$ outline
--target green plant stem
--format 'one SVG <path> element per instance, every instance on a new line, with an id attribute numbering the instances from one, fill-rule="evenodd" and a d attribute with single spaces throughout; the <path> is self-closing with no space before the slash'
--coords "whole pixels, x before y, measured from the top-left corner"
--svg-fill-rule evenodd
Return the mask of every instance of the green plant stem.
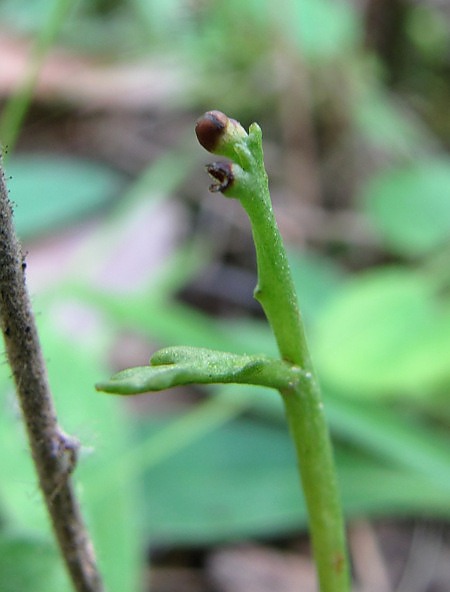
<path id="1" fill-rule="evenodd" d="M 261 304 L 275 335 L 282 359 L 302 368 L 303 372 L 300 379 L 291 389 L 281 390 L 290 429 L 295 445 L 299 469 L 308 510 L 312 543 L 319 579 L 321 592 L 347 592 L 350 586 L 344 524 L 331 443 L 318 383 L 311 361 L 290 270 L 282 239 L 273 212 L 266 173 L 264 169 L 262 149 L 262 135 L 259 126 L 252 124 L 247 143 L 255 159 L 242 178 L 247 174 L 251 176 L 245 183 L 245 188 L 239 188 L 239 174 L 236 175 L 237 194 L 250 219 L 256 249 L 258 272 L 258 284 L 255 291 L 255 297 Z M 232 187 L 228 194 L 233 195 Z"/>
<path id="2" fill-rule="evenodd" d="M 258 274 L 258 282 L 253 295 L 261 304 L 276 338 L 281 355 L 284 360 L 301 366 L 304 371 L 311 371 L 311 364 L 290 269 L 282 239 L 274 215 L 269 192 L 267 175 L 264 168 L 261 147 L 261 129 L 253 127 L 253 133 L 258 136 L 252 143 L 252 148 L 261 152 L 253 165 L 252 178 L 255 182 L 249 183 L 244 196 L 240 200 L 250 219 L 257 258 Z"/>
<path id="3" fill-rule="evenodd" d="M 226 196 L 238 198 L 249 216 L 257 255 L 258 277 L 255 298 L 261 303 L 275 336 L 282 360 L 272 360 L 264 356 L 241 356 L 225 352 L 189 347 L 166 348 L 153 356 L 149 366 L 128 369 L 97 385 L 98 390 L 121 394 L 135 394 L 195 382 L 206 383 L 237 382 L 263 385 L 278 389 L 282 396 L 295 448 L 308 511 L 311 536 L 321 592 L 348 592 L 350 586 L 344 524 L 331 443 L 317 379 L 311 361 L 286 253 L 273 212 L 263 157 L 261 128 L 255 123 L 251 126 L 248 134 L 238 122 L 217 111 L 210 111 L 197 121 L 196 131 L 198 140 L 207 151 L 232 159 L 232 163 L 217 162 L 208 165 L 207 169 L 214 181 L 210 188 L 214 192 L 220 191 Z"/>
<path id="4" fill-rule="evenodd" d="M 337 484 L 333 455 L 319 390 L 316 380 L 311 373 L 311 377 L 305 377 L 294 390 L 281 392 L 292 437 L 295 445 L 299 469 L 309 517 L 309 525 L 313 549 L 319 580 L 321 592 L 346 592 L 350 589 L 346 543 L 340 496 Z"/>

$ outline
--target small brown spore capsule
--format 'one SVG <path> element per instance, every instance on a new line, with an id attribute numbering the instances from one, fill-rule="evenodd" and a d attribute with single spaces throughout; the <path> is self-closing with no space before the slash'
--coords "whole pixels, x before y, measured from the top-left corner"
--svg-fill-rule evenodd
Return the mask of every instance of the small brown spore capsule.
<path id="1" fill-rule="evenodd" d="M 216 149 L 222 137 L 229 122 L 228 117 L 223 113 L 219 111 L 208 111 L 200 118 L 199 118 L 196 124 L 195 131 L 199 142 L 207 151 L 212 152 Z"/>
<path id="2" fill-rule="evenodd" d="M 218 162 L 207 165 L 206 169 L 210 176 L 214 179 L 214 183 L 210 185 L 209 190 L 212 192 L 222 192 L 222 193 L 232 185 L 234 181 L 234 176 L 231 163 L 227 162 Z"/>

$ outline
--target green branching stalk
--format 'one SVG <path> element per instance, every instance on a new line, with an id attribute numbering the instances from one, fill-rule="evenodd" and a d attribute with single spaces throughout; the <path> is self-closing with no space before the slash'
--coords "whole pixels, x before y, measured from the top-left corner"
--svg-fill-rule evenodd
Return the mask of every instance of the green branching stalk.
<path id="1" fill-rule="evenodd" d="M 209 150 L 219 155 L 230 156 L 228 135 L 233 138 L 233 144 L 237 157 L 231 165 L 220 165 L 226 179 L 226 186 L 223 190 L 224 181 L 223 176 L 217 177 L 217 165 L 209 169 L 210 175 L 221 183 L 218 187 L 226 196 L 237 197 L 250 218 L 257 257 L 258 281 L 254 296 L 261 304 L 274 333 L 282 358 L 303 370 L 301 377 L 292 388 L 279 390 L 282 395 L 291 432 L 296 448 L 298 462 L 309 515 L 310 528 L 321 592 L 343 592 L 349 589 L 349 581 L 343 519 L 331 445 L 318 383 L 312 366 L 291 274 L 281 236 L 273 213 L 263 158 L 261 128 L 256 124 L 250 125 L 249 134 L 236 122 L 217 112 L 211 112 L 203 117 L 196 126 L 200 144 L 206 136 Z M 241 153 L 246 158 L 238 158 Z"/>
<path id="2" fill-rule="evenodd" d="M 238 122 L 217 111 L 207 112 L 197 123 L 196 131 L 200 144 L 210 152 L 228 158 L 232 162 L 217 162 L 206 167 L 214 181 L 209 190 L 239 199 L 250 219 L 257 256 L 258 280 L 254 296 L 261 304 L 274 333 L 282 360 L 276 360 L 263 356 L 244 356 L 196 348 L 168 348 L 154 355 L 149 366 L 125 370 L 96 387 L 107 392 L 127 394 L 158 390 L 179 384 L 198 383 L 236 382 L 261 385 L 275 388 L 281 393 L 297 455 L 299 469 L 308 510 L 311 536 L 321 592 L 347 592 L 350 588 L 344 525 L 331 444 L 318 383 L 311 361 L 288 262 L 282 239 L 273 213 L 263 157 L 261 128 L 253 123 L 248 134 Z"/>

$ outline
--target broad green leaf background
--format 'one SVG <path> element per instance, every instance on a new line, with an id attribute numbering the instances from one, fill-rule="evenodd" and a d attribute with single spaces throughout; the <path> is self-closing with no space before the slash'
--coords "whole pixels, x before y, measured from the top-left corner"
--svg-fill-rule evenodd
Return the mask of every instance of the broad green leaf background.
<path id="1" fill-rule="evenodd" d="M 385 268 L 361 274 L 348 282 L 336 295 L 333 301 L 321 317 L 314 333 L 315 358 L 323 380 L 331 382 L 343 392 L 361 399 L 368 398 L 411 396 L 428 397 L 433 389 L 437 390 L 450 381 L 450 367 L 448 363 L 448 353 L 450 346 L 450 319 L 448 307 L 432 289 L 427 277 L 403 268 Z"/>
<path id="2" fill-rule="evenodd" d="M 63 227 L 97 211 L 119 194 L 123 185 L 123 177 L 106 166 L 91 161 L 53 155 L 41 155 L 13 156 L 7 164 L 7 170 L 10 177 L 8 185 L 15 205 L 15 222 L 17 230 L 22 239 L 29 239 L 39 234 Z"/>
<path id="3" fill-rule="evenodd" d="M 139 542 L 134 531 L 133 492 L 133 482 L 120 479 L 120 472 L 116 471 L 116 478 L 110 489 L 103 489 L 97 475 L 99 469 L 114 462 L 118 455 L 126 448 L 127 428 L 117 402 L 95 396 L 93 384 L 103 363 L 100 352 L 78 347 L 67 337 L 62 336 L 46 314 L 41 319 L 41 337 L 48 365 L 57 411 L 64 429 L 78 438 L 82 444 L 80 464 L 76 474 L 81 499 L 97 550 L 99 561 L 111 590 L 133 589 L 138 575 L 137 562 L 139 555 Z M 7 398 L 2 400 L 7 411 L 2 413 L 0 435 L 4 447 L 0 462 L 0 472 L 3 476 L 0 496 L 6 524 L 23 534 L 25 540 L 45 534 L 47 541 L 44 545 L 54 548 L 47 519 L 23 434 L 7 381 L 8 373 L 5 365 L 2 369 L 3 394 L 8 393 Z M 48 562 L 60 558 L 55 550 L 49 554 Z M 39 554 L 34 554 L 34 559 L 39 561 Z M 122 544 L 115 544 L 118 536 Z M 33 564 L 31 556 L 28 561 Z"/>
<path id="4" fill-rule="evenodd" d="M 49 592 L 58 592 L 70 589 L 67 577 L 59 558 L 58 552 L 50 542 L 18 532 L 7 532 L 0 533 L 0 571 L 2 592 L 12 592 L 34 590 L 45 590 Z M 16 568 L 20 564 L 20 569 Z"/>
<path id="5" fill-rule="evenodd" d="M 448 243 L 450 234 L 450 159 L 431 159 L 384 171 L 373 177 L 363 191 L 363 207 L 386 246 L 394 252 L 407 256 L 417 256 L 424 255 Z"/>

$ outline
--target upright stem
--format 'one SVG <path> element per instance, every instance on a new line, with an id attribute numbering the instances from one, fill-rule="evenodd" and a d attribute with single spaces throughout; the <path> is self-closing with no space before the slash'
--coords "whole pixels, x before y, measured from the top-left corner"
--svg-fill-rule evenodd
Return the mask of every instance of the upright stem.
<path id="1" fill-rule="evenodd" d="M 211 175 L 220 184 L 211 186 L 212 191 L 221 191 L 227 196 L 238 198 L 249 216 L 257 255 L 258 281 L 254 296 L 261 304 L 274 333 L 282 359 L 302 369 L 299 380 L 292 383 L 291 388 L 281 390 L 290 429 L 295 445 L 299 469 L 308 510 L 312 543 L 319 579 L 321 592 L 348 592 L 350 586 L 344 524 L 331 444 L 317 379 L 312 365 L 285 249 L 273 212 L 263 158 L 262 134 L 258 125 L 252 123 L 248 135 L 240 125 L 219 112 L 209 112 L 197 124 L 197 135 L 201 144 L 210 151 L 233 159 L 233 165 L 216 163 L 208 168 Z"/>
<path id="2" fill-rule="evenodd" d="M 299 381 L 293 389 L 281 391 L 291 432 L 295 445 L 302 483 L 308 510 L 312 543 L 322 592 L 343 592 L 349 589 L 349 583 L 343 518 L 331 444 L 319 388 L 310 357 L 289 265 L 282 239 L 273 213 L 266 174 L 260 170 L 258 176 L 260 182 L 256 192 L 240 199 L 250 218 L 256 251 L 258 270 L 258 283 L 254 296 L 261 304 L 275 335 L 282 358 L 302 368 L 303 372 Z M 252 131 L 258 133 L 252 145 L 261 146 L 260 132 Z"/>
<path id="3" fill-rule="evenodd" d="M 291 433 L 294 441 L 304 494 L 307 506 L 312 544 L 319 580 L 321 592 L 347 592 L 350 588 L 344 525 L 331 445 L 317 381 L 312 373 L 307 373 L 293 391 L 282 393 Z"/>
<path id="4" fill-rule="evenodd" d="M 63 432 L 58 425 L 34 318 L 25 284 L 25 264 L 12 222 L 12 207 L 8 197 L 3 170 L 0 163 L 0 324 L 4 339 L 8 359 L 12 372 L 39 481 L 59 546 L 75 589 L 79 592 L 102 592 L 104 588 L 96 566 L 93 548 L 82 518 L 71 480 L 71 473 L 75 467 L 78 443 Z"/>

